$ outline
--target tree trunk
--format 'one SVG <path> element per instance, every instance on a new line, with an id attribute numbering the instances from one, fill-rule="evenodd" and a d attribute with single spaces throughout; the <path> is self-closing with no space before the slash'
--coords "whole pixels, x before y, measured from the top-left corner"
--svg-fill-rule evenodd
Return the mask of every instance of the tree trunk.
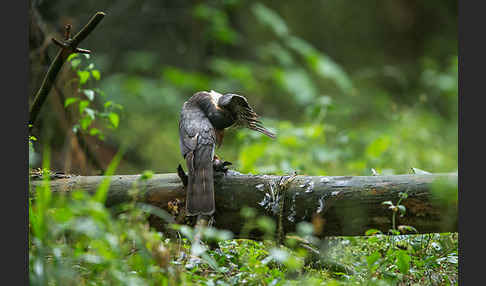
<path id="1" fill-rule="evenodd" d="M 457 173 L 362 176 L 297 176 L 288 182 L 289 176 L 261 175 L 248 175 L 230 171 L 225 175 L 217 173 L 215 177 L 215 187 L 216 209 L 214 226 L 221 229 L 226 229 L 241 237 L 241 231 L 246 219 L 239 214 L 244 206 L 252 207 L 260 215 L 265 215 L 274 218 L 282 233 L 294 232 L 298 223 L 304 221 L 313 223 L 318 237 L 331 236 L 364 235 L 365 231 L 372 228 L 380 230 L 385 233 L 392 227 L 392 210 L 381 202 L 390 201 L 395 205 L 399 199 L 399 192 L 406 192 L 409 196 L 400 203 L 407 208 L 404 216 L 396 215 L 396 226 L 407 225 L 415 227 L 419 233 L 442 232 L 457 232 Z M 132 190 L 137 189 L 136 200 L 160 207 L 173 213 L 174 210 L 167 206 L 179 200 L 179 209 L 184 208 L 185 191 L 177 174 L 156 174 L 147 180 L 140 180 L 140 175 L 112 175 L 106 205 L 111 206 L 132 200 Z M 76 189 L 82 189 L 92 193 L 96 192 L 96 188 L 105 177 L 101 176 L 68 176 L 49 181 L 52 192 L 68 193 Z M 41 185 L 42 181 L 32 179 L 31 188 Z M 250 232 L 249 237 L 259 236 L 260 232 Z"/>

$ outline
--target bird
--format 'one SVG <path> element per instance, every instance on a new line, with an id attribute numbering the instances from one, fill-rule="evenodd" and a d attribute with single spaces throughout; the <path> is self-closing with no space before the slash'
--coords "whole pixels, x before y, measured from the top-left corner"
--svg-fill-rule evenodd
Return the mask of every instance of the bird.
<path id="1" fill-rule="evenodd" d="M 215 155 L 215 148 L 222 145 L 224 134 L 224 130 L 229 127 L 245 127 L 263 134 L 271 138 L 276 138 L 276 134 L 265 128 L 257 115 L 244 96 L 232 93 L 222 94 L 213 90 L 209 91 L 200 91 L 193 94 L 183 105 L 180 114 L 179 127 L 180 149 L 188 170 L 186 189 L 186 216 L 210 216 L 215 212 L 213 168 L 229 165 L 231 163 L 223 161 Z"/>

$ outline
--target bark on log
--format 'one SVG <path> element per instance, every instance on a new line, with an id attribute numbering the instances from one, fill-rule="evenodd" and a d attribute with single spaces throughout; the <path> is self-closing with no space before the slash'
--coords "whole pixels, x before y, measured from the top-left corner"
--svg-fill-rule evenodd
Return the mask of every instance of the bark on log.
<path id="1" fill-rule="evenodd" d="M 409 225 L 415 227 L 419 233 L 442 232 L 457 232 L 457 199 L 443 200 L 443 192 L 435 192 L 434 189 L 452 188 L 453 194 L 457 197 L 457 173 L 366 176 L 297 176 L 283 189 L 278 184 L 290 176 L 260 175 L 251 175 L 241 174 L 230 170 L 226 175 L 218 174 L 215 178 L 215 196 L 216 200 L 215 227 L 230 230 L 237 236 L 241 236 L 241 231 L 246 221 L 240 214 L 242 207 L 248 206 L 256 210 L 258 215 L 266 215 L 282 221 L 283 233 L 293 232 L 297 223 L 303 221 L 312 222 L 318 230 L 320 226 L 322 230 L 316 234 L 320 237 L 333 236 L 364 235 L 365 231 L 371 228 L 378 229 L 385 233 L 392 227 L 392 211 L 382 201 L 391 201 L 395 204 L 398 200 L 400 192 L 407 192 L 409 197 L 401 202 L 406 208 L 405 217 L 396 216 L 397 225 Z M 140 181 L 140 175 L 120 175 L 112 176 L 106 205 L 111 206 L 132 200 L 131 190 L 137 185 L 138 192 L 136 200 L 167 209 L 169 202 L 178 199 L 183 202 L 185 194 L 181 181 L 176 174 L 155 174 L 150 180 Z M 53 192 L 68 193 L 79 188 L 93 193 L 105 176 L 73 176 L 65 178 L 50 180 L 50 187 Z M 31 180 L 31 194 L 35 187 L 41 185 L 42 181 Z M 259 232 L 251 232 L 250 237 L 258 237 Z M 283 208 L 280 214 L 281 199 L 283 202 Z"/>

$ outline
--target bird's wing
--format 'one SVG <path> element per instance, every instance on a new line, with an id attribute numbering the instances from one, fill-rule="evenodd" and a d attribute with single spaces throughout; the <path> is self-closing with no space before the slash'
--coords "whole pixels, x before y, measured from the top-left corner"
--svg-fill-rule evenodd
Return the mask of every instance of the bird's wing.
<path id="1" fill-rule="evenodd" d="M 266 135 L 272 138 L 276 138 L 275 134 L 264 127 L 259 119 L 259 117 L 249 104 L 246 98 L 240 95 L 232 94 L 230 99 L 225 107 L 232 111 L 236 116 L 236 121 L 235 125 L 248 128 L 257 131 Z"/>
<path id="2" fill-rule="evenodd" d="M 183 158 L 188 153 L 192 151 L 196 148 L 198 141 L 198 137 L 201 130 L 201 124 L 207 124 L 207 119 L 203 112 L 198 108 L 188 105 L 184 104 L 180 117 L 179 126 L 180 144 L 180 148 Z"/>
<path id="3" fill-rule="evenodd" d="M 181 118 L 179 124 L 181 151 L 186 161 L 189 173 L 186 189 L 186 205 L 187 215 L 196 215 L 200 214 L 209 215 L 215 212 L 214 193 L 213 170 L 213 162 L 215 143 L 216 138 L 215 131 L 210 121 L 199 108 L 186 106 L 181 113 Z"/>

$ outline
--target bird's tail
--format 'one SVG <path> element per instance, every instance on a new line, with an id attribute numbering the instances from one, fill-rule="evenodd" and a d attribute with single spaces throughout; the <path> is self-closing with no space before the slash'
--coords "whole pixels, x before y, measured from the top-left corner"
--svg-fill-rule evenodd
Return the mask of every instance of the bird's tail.
<path id="1" fill-rule="evenodd" d="M 198 215 L 212 215 L 215 210 L 214 191 L 214 187 L 212 153 L 212 146 L 198 146 L 198 148 L 186 155 L 186 161 L 189 171 L 186 200 L 187 215 L 191 216 Z"/>

